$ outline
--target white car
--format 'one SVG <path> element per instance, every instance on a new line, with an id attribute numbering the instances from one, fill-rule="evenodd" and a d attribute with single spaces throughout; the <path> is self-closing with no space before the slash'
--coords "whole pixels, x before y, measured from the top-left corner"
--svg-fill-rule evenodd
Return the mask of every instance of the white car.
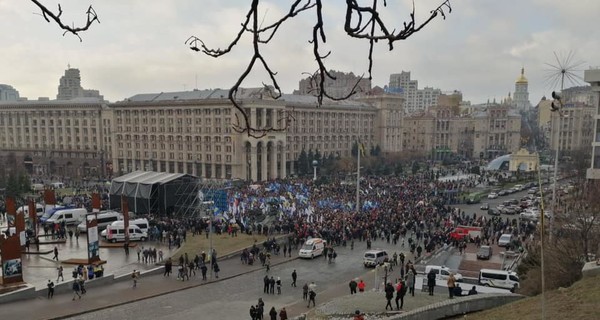
<path id="1" fill-rule="evenodd" d="M 512 234 L 502 234 L 498 241 L 497 245 L 501 247 L 506 247 L 513 239 L 513 238 Z"/>
<path id="2" fill-rule="evenodd" d="M 488 195 L 488 199 L 494 199 L 498 198 L 498 194 L 494 192 L 493 192 L 489 194 Z"/>
<path id="3" fill-rule="evenodd" d="M 526 220 L 528 220 L 537 221 L 540 215 L 538 211 L 528 210 L 526 210 L 520 213 L 520 218 Z"/>

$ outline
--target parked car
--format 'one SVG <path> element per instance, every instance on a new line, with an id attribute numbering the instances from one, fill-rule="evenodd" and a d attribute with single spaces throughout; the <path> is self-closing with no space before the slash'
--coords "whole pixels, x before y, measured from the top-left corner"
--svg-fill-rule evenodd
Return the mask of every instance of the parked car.
<path id="1" fill-rule="evenodd" d="M 501 212 L 497 209 L 492 208 L 488 210 L 488 214 L 494 216 L 500 216 L 501 214 Z"/>
<path id="2" fill-rule="evenodd" d="M 497 245 L 501 247 L 505 247 L 507 246 L 512 242 L 513 238 L 512 234 L 502 234 L 498 241 Z"/>
<path id="3" fill-rule="evenodd" d="M 477 259 L 488 260 L 490 259 L 493 253 L 492 247 L 488 246 L 481 246 L 478 251 L 476 257 L 477 255 Z"/>
<path id="4" fill-rule="evenodd" d="M 489 210 L 489 203 L 483 203 L 480 207 L 481 210 Z"/>
<path id="5" fill-rule="evenodd" d="M 488 195 L 488 199 L 494 199 L 498 198 L 498 194 L 494 192 L 493 192 L 489 194 Z"/>
<path id="6" fill-rule="evenodd" d="M 509 194 L 509 191 L 507 190 L 502 190 L 498 192 L 498 196 L 504 196 Z"/>

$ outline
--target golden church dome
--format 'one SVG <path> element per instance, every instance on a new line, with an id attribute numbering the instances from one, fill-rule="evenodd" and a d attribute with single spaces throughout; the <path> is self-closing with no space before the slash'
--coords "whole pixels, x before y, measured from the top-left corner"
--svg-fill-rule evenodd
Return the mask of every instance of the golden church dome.
<path id="1" fill-rule="evenodd" d="M 516 80 L 516 83 L 519 84 L 527 84 L 528 82 L 527 78 L 524 75 L 524 68 L 522 68 L 520 77 Z"/>

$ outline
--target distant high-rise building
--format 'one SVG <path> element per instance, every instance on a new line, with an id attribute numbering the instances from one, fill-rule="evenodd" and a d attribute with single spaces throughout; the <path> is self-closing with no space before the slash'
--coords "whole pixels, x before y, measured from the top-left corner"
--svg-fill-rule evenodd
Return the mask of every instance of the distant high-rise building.
<path id="1" fill-rule="evenodd" d="M 349 95 L 354 88 L 355 93 L 368 92 L 371 90 L 371 82 L 369 79 L 354 75 L 352 72 L 346 73 L 332 70 L 328 72 L 336 79 L 326 78 L 324 85 L 327 93 L 334 98 L 341 98 Z M 318 78 L 309 77 L 299 81 L 299 90 L 295 91 L 294 94 L 305 95 L 317 95 L 319 91 L 318 88 L 319 87 Z"/>
<path id="2" fill-rule="evenodd" d="M 520 77 L 516 80 L 515 85 L 515 90 L 512 101 L 512 105 L 519 110 L 528 110 L 532 107 L 529 100 L 528 85 L 528 81 L 524 75 L 524 68 L 522 68 Z"/>
<path id="3" fill-rule="evenodd" d="M 72 100 L 78 98 L 98 98 L 99 100 L 103 100 L 103 96 L 99 92 L 98 90 L 91 90 L 83 89 L 81 85 L 80 69 L 70 68 L 65 71 L 65 75 L 61 77 L 58 89 L 57 100 Z"/>
<path id="4" fill-rule="evenodd" d="M 409 114 L 425 110 L 430 107 L 437 105 L 439 95 L 442 93 L 440 89 L 436 89 L 431 87 L 426 87 L 423 89 L 418 89 L 418 80 L 411 80 L 411 72 L 402 71 L 400 74 L 391 74 L 388 89 L 387 87 L 387 92 L 401 95 L 405 99 L 404 108 L 405 113 Z"/>
<path id="5" fill-rule="evenodd" d="M 10 85 L 0 84 L 0 101 L 15 101 L 19 100 L 20 96 L 19 97 L 19 92 L 11 86 Z"/>

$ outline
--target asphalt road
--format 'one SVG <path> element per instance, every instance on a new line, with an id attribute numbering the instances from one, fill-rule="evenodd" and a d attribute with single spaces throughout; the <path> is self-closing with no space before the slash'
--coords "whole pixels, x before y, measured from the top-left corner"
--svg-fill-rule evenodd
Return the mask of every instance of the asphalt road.
<path id="1" fill-rule="evenodd" d="M 338 256 L 335 262 L 330 264 L 322 256 L 311 260 L 297 259 L 272 268 L 268 274 L 282 279 L 282 295 L 263 294 L 263 279 L 266 273 L 262 270 L 254 272 L 221 282 L 213 283 L 165 295 L 78 316 L 70 319 L 108 320 L 119 319 L 190 319 L 194 318 L 217 319 L 243 319 L 248 317 L 248 311 L 250 306 L 257 303 L 258 298 L 263 298 L 267 312 L 273 305 L 278 311 L 281 307 L 294 304 L 302 300 L 302 286 L 306 283 L 315 282 L 318 292 L 339 288 L 339 295 L 347 295 L 347 284 L 351 279 L 359 277 L 366 282 L 368 291 L 373 288 L 375 273 L 372 269 L 366 269 L 362 264 L 362 259 L 366 246 L 365 242 L 355 242 L 355 249 L 345 248 L 337 248 Z M 385 249 L 392 255 L 394 251 L 399 252 L 401 248 L 381 241 L 375 241 L 372 249 L 378 248 Z M 298 274 L 297 287 L 291 287 L 291 274 L 295 268 Z M 396 268 L 390 277 L 399 277 L 399 272 Z M 317 297 L 317 303 L 323 303 L 319 299 L 320 293 Z M 411 257 L 410 252 L 405 252 L 407 257 Z"/>

